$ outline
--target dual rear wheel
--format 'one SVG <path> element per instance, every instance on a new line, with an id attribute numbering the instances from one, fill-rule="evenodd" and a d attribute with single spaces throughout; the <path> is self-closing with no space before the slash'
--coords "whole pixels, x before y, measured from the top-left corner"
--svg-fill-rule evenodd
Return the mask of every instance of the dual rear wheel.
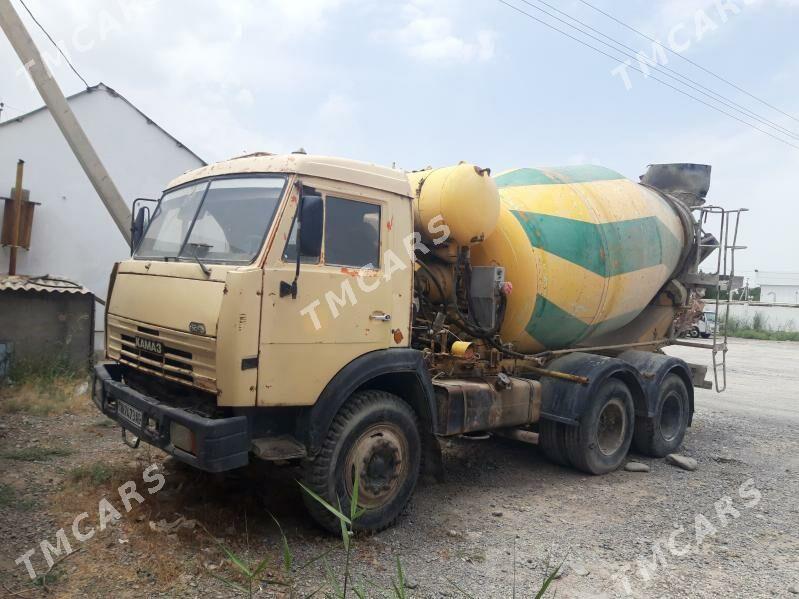
<path id="1" fill-rule="evenodd" d="M 653 416 L 636 418 L 633 397 L 627 385 L 620 379 L 610 378 L 601 385 L 576 426 L 545 420 L 540 423 L 540 444 L 546 456 L 552 461 L 561 465 L 570 465 L 582 471 L 593 474 L 603 474 L 617 469 L 623 462 L 631 446 L 641 453 L 655 457 L 662 457 L 678 449 L 684 437 L 690 413 L 689 395 L 685 384 L 677 374 L 668 374 L 659 388 Z"/>

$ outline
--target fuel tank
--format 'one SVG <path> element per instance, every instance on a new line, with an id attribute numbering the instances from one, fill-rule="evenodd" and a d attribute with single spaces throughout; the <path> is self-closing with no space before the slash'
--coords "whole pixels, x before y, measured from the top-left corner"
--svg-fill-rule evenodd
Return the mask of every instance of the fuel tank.
<path id="1" fill-rule="evenodd" d="M 504 342 L 512 342 L 517 350 L 527 352 L 570 347 L 626 325 L 642 312 L 674 272 L 691 233 L 685 230 L 676 209 L 657 191 L 634 182 L 607 168 L 587 165 L 552 168 L 521 168 L 501 173 L 493 178 L 499 192 L 499 217 L 492 233 L 471 249 L 473 265 L 497 265 L 505 267 L 506 280 L 512 282 L 513 292 L 509 295 L 501 335 Z"/>

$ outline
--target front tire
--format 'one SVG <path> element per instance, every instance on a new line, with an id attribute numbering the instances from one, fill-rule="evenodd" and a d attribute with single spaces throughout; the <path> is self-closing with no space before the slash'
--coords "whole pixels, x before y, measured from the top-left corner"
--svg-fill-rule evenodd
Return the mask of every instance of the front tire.
<path id="1" fill-rule="evenodd" d="M 579 425 L 566 427 L 565 435 L 566 445 L 569 461 L 578 469 L 591 474 L 603 474 L 618 469 L 627 454 L 633 437 L 634 417 L 634 405 L 632 395 L 626 384 L 619 379 L 611 378 L 603 383 L 582 416 Z"/>
<path id="2" fill-rule="evenodd" d="M 318 455 L 304 463 L 303 474 L 304 484 L 333 506 L 340 506 L 343 514 L 349 514 L 356 469 L 359 474 L 358 504 L 365 511 L 354 523 L 354 530 L 376 532 L 391 526 L 401 514 L 409 501 L 418 480 L 421 460 L 421 440 L 417 416 L 412 408 L 398 396 L 383 391 L 369 390 L 357 392 L 350 397 L 333 420 Z M 332 533 L 340 533 L 340 525 L 337 519 L 315 499 L 304 493 L 303 498 L 308 511 L 317 523 Z"/>
<path id="3" fill-rule="evenodd" d="M 659 389 L 658 398 L 655 408 L 655 414 L 653 418 L 642 418 L 637 422 L 634 438 L 634 447 L 641 453 L 654 457 L 662 457 L 677 450 L 681 445 L 687 428 L 690 412 L 690 404 L 689 393 L 683 380 L 677 375 L 672 373 L 665 376 Z"/>

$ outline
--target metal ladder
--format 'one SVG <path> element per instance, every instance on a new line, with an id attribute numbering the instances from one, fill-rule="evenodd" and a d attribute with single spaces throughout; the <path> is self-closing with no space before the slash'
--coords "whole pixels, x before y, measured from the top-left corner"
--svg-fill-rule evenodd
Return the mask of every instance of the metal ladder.
<path id="1" fill-rule="evenodd" d="M 723 392 L 727 385 L 726 371 L 727 337 L 727 328 L 732 292 L 735 285 L 735 251 L 747 249 L 737 242 L 741 214 L 749 210 L 745 208 L 727 210 L 718 206 L 698 206 L 692 209 L 698 213 L 695 222 L 695 257 L 694 272 L 699 273 L 700 259 L 705 249 L 718 250 L 716 257 L 715 272 L 702 274 L 702 278 L 708 281 L 707 288 L 715 288 L 715 317 L 712 336 L 712 345 L 704 347 L 711 348 L 714 384 L 717 393 Z M 712 225 L 715 220 L 718 226 L 718 234 L 713 243 L 704 243 L 703 240 L 708 232 L 707 228 Z M 728 295 L 725 301 L 720 298 L 724 286 Z"/>

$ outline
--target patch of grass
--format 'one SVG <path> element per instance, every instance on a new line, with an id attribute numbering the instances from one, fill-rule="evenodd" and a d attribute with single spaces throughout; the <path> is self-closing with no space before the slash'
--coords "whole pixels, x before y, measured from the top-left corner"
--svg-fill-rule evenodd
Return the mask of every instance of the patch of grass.
<path id="1" fill-rule="evenodd" d="M 128 471 L 125 467 L 98 461 L 91 464 L 83 464 L 71 470 L 68 474 L 68 479 L 74 483 L 90 483 L 96 486 L 115 480 Z"/>
<path id="2" fill-rule="evenodd" d="M 34 462 L 45 461 L 53 457 L 61 457 L 73 454 L 71 449 L 63 447 L 47 447 L 34 446 L 15 450 L 7 450 L 0 453 L 0 458 L 8 459 L 18 461 Z"/>
<path id="3" fill-rule="evenodd" d="M 28 499 L 19 498 L 14 487 L 4 483 L 0 483 L 0 508 L 10 507 L 21 511 L 30 510 L 33 506 L 33 502 Z"/>
<path id="4" fill-rule="evenodd" d="M 7 484 L 0 483 L 0 507 L 6 507 L 10 506 L 13 502 L 16 494 L 14 488 Z"/>
<path id="5" fill-rule="evenodd" d="M 38 416 L 79 412 L 89 410 L 92 406 L 90 395 L 90 380 L 85 372 L 80 373 L 73 370 L 55 369 L 47 369 L 42 371 L 28 370 L 17 370 L 13 369 L 4 384 L 0 386 L 0 414 L 23 413 Z"/>
<path id="6" fill-rule="evenodd" d="M 15 384 L 32 384 L 46 387 L 63 380 L 71 380 L 76 381 L 87 378 L 89 374 L 88 359 L 84 368 L 77 368 L 63 355 L 55 354 L 48 357 L 33 359 L 13 359 L 9 371 L 7 378 Z"/>
<path id="7" fill-rule="evenodd" d="M 731 316 L 727 319 L 727 334 L 732 337 L 749 339 L 783 341 L 799 341 L 799 333 L 795 329 L 792 321 L 776 328 L 769 325 L 767 317 L 761 314 L 756 312 L 752 318 Z"/>

